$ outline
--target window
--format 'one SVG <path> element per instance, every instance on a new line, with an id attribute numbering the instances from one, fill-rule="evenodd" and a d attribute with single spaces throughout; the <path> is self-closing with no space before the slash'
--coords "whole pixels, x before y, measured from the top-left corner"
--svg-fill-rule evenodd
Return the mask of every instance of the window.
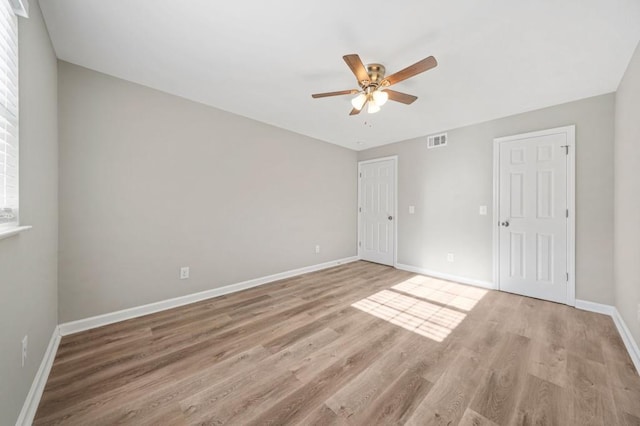
<path id="1" fill-rule="evenodd" d="M 6 228 L 18 225 L 19 196 L 18 183 L 18 55 L 18 35 L 17 20 L 12 3 L 8 0 L 0 0 L 0 229 Z"/>

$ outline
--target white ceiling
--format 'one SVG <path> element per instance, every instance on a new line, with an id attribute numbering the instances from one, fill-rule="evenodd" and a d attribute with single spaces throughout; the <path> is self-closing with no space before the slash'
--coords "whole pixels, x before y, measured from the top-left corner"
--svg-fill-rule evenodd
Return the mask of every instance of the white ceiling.
<path id="1" fill-rule="evenodd" d="M 395 2 L 375 0 L 272 1 L 150 0 L 39 0 L 58 57 L 63 60 L 343 146 L 358 150 L 604 93 L 615 91 L 640 37 L 640 0 L 408 0 Z M 388 75 L 429 55 L 437 57 L 439 67 L 393 86 L 397 90 L 420 97 L 411 107 L 389 101 L 378 114 L 349 116 L 351 96 L 311 99 L 311 93 L 357 88 L 356 81 L 341 56 L 358 52 L 364 63 L 379 62 L 386 66 Z"/>

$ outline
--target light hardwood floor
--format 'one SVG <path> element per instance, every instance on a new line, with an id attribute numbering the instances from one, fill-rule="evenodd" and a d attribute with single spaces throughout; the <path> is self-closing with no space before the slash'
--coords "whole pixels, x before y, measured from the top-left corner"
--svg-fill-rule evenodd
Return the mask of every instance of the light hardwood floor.
<path id="1" fill-rule="evenodd" d="M 361 261 L 69 336 L 63 337 L 37 413 L 35 424 L 61 424 L 84 425 L 127 424 L 143 425 L 232 424 L 374 425 L 378 424 L 445 425 L 640 425 L 640 380 L 610 318 L 549 302 L 447 282 Z"/>

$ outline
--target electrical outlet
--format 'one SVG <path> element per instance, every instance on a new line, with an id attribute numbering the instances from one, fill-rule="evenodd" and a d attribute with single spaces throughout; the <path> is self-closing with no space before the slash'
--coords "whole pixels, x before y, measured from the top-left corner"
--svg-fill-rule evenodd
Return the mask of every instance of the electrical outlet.
<path id="1" fill-rule="evenodd" d="M 454 254 L 452 253 L 448 253 L 447 256 L 447 261 L 450 262 L 454 262 Z"/>
<path id="2" fill-rule="evenodd" d="M 409 214 L 415 214 L 415 206 L 409 206 Z"/>
<path id="3" fill-rule="evenodd" d="M 315 248 L 315 252 L 316 254 L 320 253 L 320 245 L 316 245 Z"/>
<path id="4" fill-rule="evenodd" d="M 487 206 L 485 205 L 481 205 L 479 208 L 479 214 L 482 215 L 487 215 Z"/>
<path id="5" fill-rule="evenodd" d="M 189 279 L 190 269 L 189 267 L 181 267 L 180 270 L 180 279 Z"/>
<path id="6" fill-rule="evenodd" d="M 25 335 L 23 339 L 22 340 L 22 355 L 21 359 L 22 359 L 21 363 L 24 368 L 27 357 L 28 343 L 28 335 Z"/>

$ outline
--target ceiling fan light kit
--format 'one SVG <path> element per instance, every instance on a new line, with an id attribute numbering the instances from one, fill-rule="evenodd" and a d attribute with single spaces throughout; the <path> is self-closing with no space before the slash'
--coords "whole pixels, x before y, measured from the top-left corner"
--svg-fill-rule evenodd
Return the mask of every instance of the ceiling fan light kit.
<path id="1" fill-rule="evenodd" d="M 361 90 L 354 89 L 332 92 L 313 94 L 312 98 L 318 98 L 351 94 L 358 94 L 351 101 L 353 108 L 349 115 L 358 115 L 367 104 L 367 112 L 371 114 L 380 111 L 380 107 L 390 99 L 394 101 L 409 105 L 418 99 L 415 96 L 387 89 L 391 85 L 398 83 L 437 66 L 437 61 L 432 55 L 385 78 L 386 69 L 383 65 L 375 63 L 369 64 L 366 68 L 357 54 L 349 54 L 342 57 L 356 77 Z"/>
<path id="2" fill-rule="evenodd" d="M 367 97 L 364 93 L 360 93 L 360 94 L 351 100 L 352 107 L 358 110 L 361 110 L 364 105 L 367 101 Z"/>
<path id="3" fill-rule="evenodd" d="M 372 98 L 376 105 L 381 106 L 385 104 L 387 102 L 388 98 L 388 94 L 384 91 L 380 89 L 378 89 L 372 93 Z"/>
<path id="4" fill-rule="evenodd" d="M 369 102 L 368 104 L 367 111 L 369 114 L 377 113 L 376 112 L 380 111 L 380 107 L 373 102 Z"/>

